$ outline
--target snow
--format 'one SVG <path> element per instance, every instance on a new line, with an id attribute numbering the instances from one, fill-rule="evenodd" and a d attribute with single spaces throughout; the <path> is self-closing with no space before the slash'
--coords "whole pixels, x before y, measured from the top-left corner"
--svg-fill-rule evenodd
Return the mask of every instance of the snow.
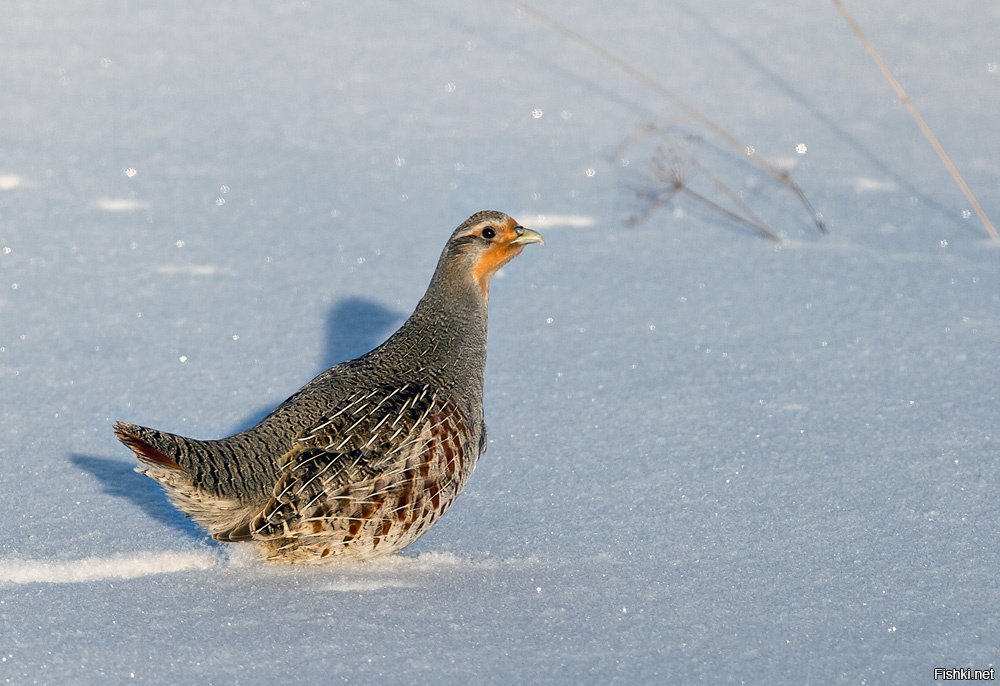
<path id="1" fill-rule="evenodd" d="M 216 566 L 213 556 L 203 553 L 178 554 L 174 552 L 152 552 L 131 556 L 120 555 L 103 558 L 96 557 L 65 561 L 25 561 L 9 560 L 0 565 L 0 582 L 5 584 L 60 583 L 77 583 L 110 579 L 131 579 L 152 574 L 172 573 L 192 569 L 206 569 Z"/>
<path id="2" fill-rule="evenodd" d="M 412 5 L 25 3 L 0 24 L 3 148 L 0 164 L 0 495 L 6 517 L 0 536 L 0 680 L 4 683 L 740 683 L 927 683 L 934 667 L 994 667 L 1000 642 L 997 443 L 1000 342 L 1000 253 L 833 6 L 711 0 L 699 3 L 573 3 L 557 0 L 538 7 L 653 77 L 769 159 L 789 168 L 832 229 L 821 238 L 793 197 L 713 141 L 682 139 L 705 131 L 616 67 L 510 5 L 431 2 Z M 310 570 L 262 565 L 245 548 L 215 544 L 174 510 L 111 435 L 112 420 L 123 419 L 203 438 L 243 429 L 318 372 L 381 342 L 419 300 L 448 232 L 471 213 L 486 208 L 505 210 L 546 237 L 505 268 L 493 286 L 486 393 L 490 445 L 466 491 L 436 527 L 396 558 Z M 949 3 L 888 1 L 849 4 L 994 220 L 1000 219 L 998 8 L 972 0 Z M 651 162 L 679 147 L 735 189 L 785 240 L 775 245 L 683 195 L 632 226 L 655 182 Z"/>

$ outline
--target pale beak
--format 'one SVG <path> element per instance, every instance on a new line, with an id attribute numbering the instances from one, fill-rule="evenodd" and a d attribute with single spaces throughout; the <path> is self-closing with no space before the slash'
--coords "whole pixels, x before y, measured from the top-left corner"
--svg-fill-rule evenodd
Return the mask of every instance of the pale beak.
<path id="1" fill-rule="evenodd" d="M 513 229 L 517 235 L 515 239 L 511 241 L 511 245 L 524 245 L 534 243 L 544 244 L 544 240 L 541 234 L 533 230 L 521 226 L 517 226 Z"/>

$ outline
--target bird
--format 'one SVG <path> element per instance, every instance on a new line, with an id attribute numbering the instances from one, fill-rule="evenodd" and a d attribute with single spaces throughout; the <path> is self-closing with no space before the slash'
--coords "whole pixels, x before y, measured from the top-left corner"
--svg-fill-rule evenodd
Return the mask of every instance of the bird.
<path id="1" fill-rule="evenodd" d="M 540 233 L 524 227 L 505 213 L 484 209 L 461 223 L 448 238 L 426 291 L 407 320 L 379 346 L 360 357 L 333 366 L 303 386 L 252 428 L 218 440 L 200 440 L 120 421 L 113 426 L 116 437 L 133 452 L 139 463 L 135 470 L 162 484 L 171 503 L 222 542 L 253 542 L 266 561 L 309 564 L 341 560 L 364 560 L 400 551 L 428 530 L 454 502 L 487 446 L 483 391 L 487 346 L 487 314 L 491 277 L 530 244 L 545 243 Z"/>

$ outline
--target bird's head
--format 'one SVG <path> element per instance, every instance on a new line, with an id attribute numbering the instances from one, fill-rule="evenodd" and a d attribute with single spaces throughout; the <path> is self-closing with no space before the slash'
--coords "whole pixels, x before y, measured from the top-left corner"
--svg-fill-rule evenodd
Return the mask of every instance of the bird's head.
<path id="1" fill-rule="evenodd" d="M 481 211 L 471 216 L 454 231 L 445 249 L 445 258 L 461 268 L 473 279 L 485 296 L 488 292 L 490 279 L 500 268 L 520 253 L 526 245 L 533 243 L 544 243 L 542 236 L 537 232 L 519 225 L 513 218 L 499 211 Z"/>

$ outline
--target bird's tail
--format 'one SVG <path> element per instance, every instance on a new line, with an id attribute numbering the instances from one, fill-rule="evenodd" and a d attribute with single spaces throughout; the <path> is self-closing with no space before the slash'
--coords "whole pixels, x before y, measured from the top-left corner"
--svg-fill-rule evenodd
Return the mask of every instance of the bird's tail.
<path id="1" fill-rule="evenodd" d="M 236 497 L 222 493 L 205 479 L 205 442 L 200 441 L 124 422 L 117 422 L 114 427 L 115 436 L 134 452 L 141 464 L 136 470 L 157 481 L 164 487 L 169 498 L 176 507 L 198 522 L 216 536 L 243 525 L 260 510 Z"/>
<path id="2" fill-rule="evenodd" d="M 164 445 L 164 432 L 124 422 L 117 422 L 114 427 L 114 433 L 119 440 L 134 452 L 138 459 L 147 465 L 176 470 L 182 470 L 180 463 L 167 452 L 171 449 Z"/>

